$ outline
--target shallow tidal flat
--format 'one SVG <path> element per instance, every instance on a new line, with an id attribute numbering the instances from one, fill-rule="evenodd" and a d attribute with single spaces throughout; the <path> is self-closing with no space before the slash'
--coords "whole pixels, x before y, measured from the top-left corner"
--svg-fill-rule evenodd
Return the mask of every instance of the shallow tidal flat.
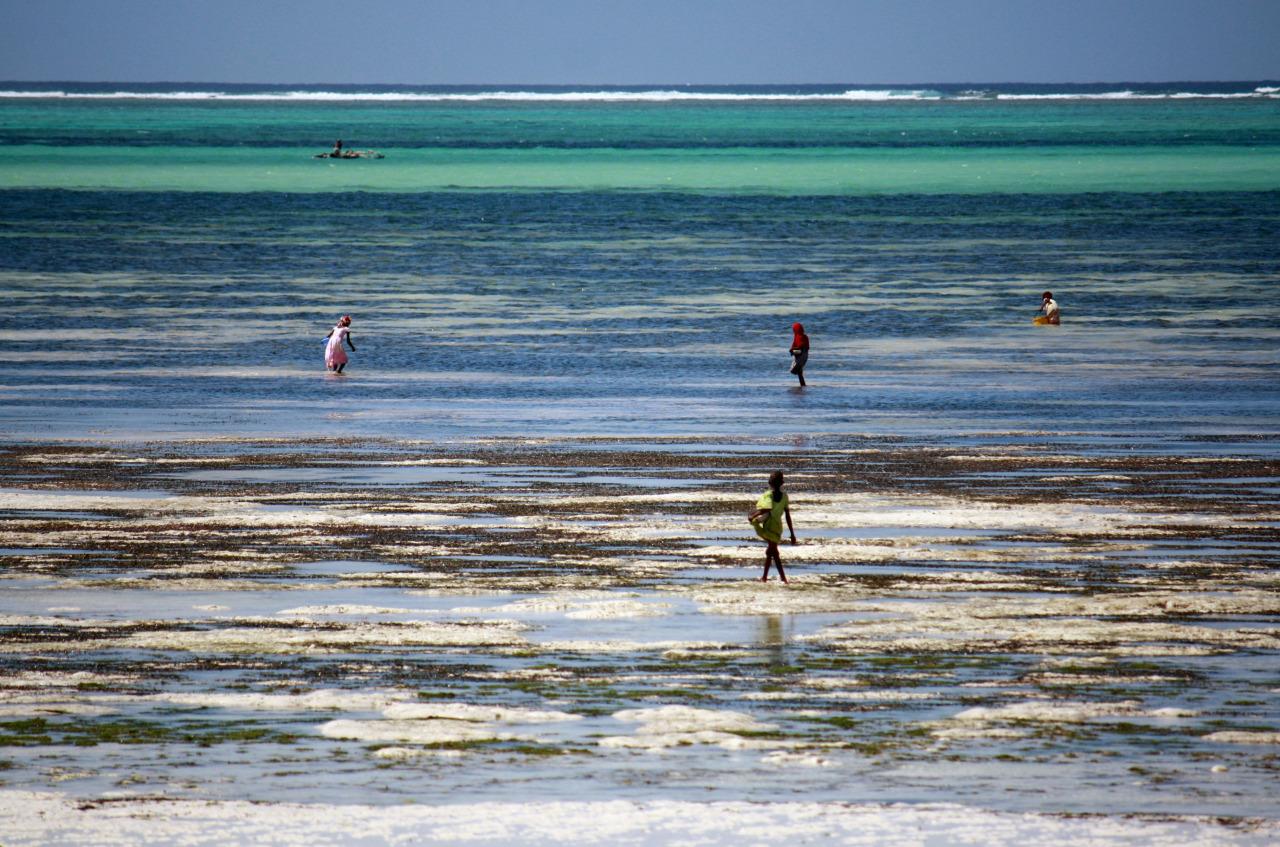
<path id="1" fill-rule="evenodd" d="M 1280 465 L 1267 438 L 1205 439 L 1183 450 L 1167 444 L 1081 445 L 1045 435 L 950 443 L 850 437 L 732 443 L 719 440 L 240 441 L 225 439 L 117 447 L 26 445 L 0 451 L 0 780 L 7 789 L 58 792 L 87 800 L 174 798 L 373 804 L 609 800 L 952 802 L 1001 811 L 1214 816 L 1243 832 L 1270 831 L 1280 773 Z M 744 517 L 774 467 L 786 468 L 800 546 L 781 548 L 791 585 L 757 582 L 762 551 Z"/>

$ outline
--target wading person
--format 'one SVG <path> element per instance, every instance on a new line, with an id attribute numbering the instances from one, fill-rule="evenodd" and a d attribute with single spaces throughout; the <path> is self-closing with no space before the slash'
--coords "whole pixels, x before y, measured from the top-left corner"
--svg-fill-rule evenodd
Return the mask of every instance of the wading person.
<path id="1" fill-rule="evenodd" d="M 775 566 L 783 584 L 788 582 L 781 562 L 778 546 L 782 538 L 782 525 L 784 515 L 792 546 L 797 544 L 787 494 L 782 491 L 784 476 L 781 471 L 774 471 L 768 478 L 769 490 L 758 498 L 755 509 L 748 516 L 756 532 L 766 543 L 764 566 L 761 582 L 767 582 L 771 563 Z"/>
<path id="2" fill-rule="evenodd" d="M 1054 325 L 1060 325 L 1059 307 L 1054 299 L 1051 291 L 1045 291 L 1042 295 L 1042 302 L 1040 311 L 1043 313 L 1042 318 L 1039 322 Z"/>
<path id="3" fill-rule="evenodd" d="M 347 353 L 343 348 L 344 341 L 353 353 L 356 349 L 351 341 L 349 328 L 351 321 L 350 315 L 344 315 L 339 320 L 337 324 L 325 338 L 328 340 L 325 351 L 325 364 L 329 371 L 341 374 L 348 361 Z"/>
<path id="4" fill-rule="evenodd" d="M 803 372 L 809 355 L 810 344 L 809 337 L 805 333 L 801 323 L 797 322 L 792 325 L 793 337 L 790 350 L 792 361 L 790 372 L 798 377 L 800 386 L 804 387 L 806 383 Z"/>

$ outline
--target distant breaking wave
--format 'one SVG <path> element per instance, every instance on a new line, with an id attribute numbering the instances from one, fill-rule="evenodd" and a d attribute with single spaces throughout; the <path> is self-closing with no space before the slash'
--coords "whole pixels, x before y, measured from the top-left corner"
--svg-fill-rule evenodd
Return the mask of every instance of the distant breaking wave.
<path id="1" fill-rule="evenodd" d="M 993 95 L 993 99 L 1014 101 L 1021 100 L 1159 100 L 1182 99 L 1237 99 L 1260 98 L 1274 99 L 1280 96 L 1280 89 L 1268 87 L 1259 87 L 1249 92 L 1182 92 L 1156 93 L 1138 92 L 1127 90 L 1086 94 L 1068 93 L 1027 94 L 999 93 Z M 955 99 L 969 99 L 962 96 Z"/>
<path id="2" fill-rule="evenodd" d="M 562 102 L 627 102 L 650 103 L 702 101 L 819 101 L 874 102 L 956 100 L 960 101 L 1133 100 L 1221 99 L 1280 99 L 1280 86 L 1258 85 L 1249 90 L 1221 91 L 1116 89 L 1112 90 L 1052 90 L 1052 86 L 1016 86 L 946 90 L 927 88 L 857 88 L 834 91 L 832 86 L 799 87 L 792 91 L 772 87 L 730 86 L 722 90 L 704 86 L 695 90 L 666 89 L 522 90 L 517 89 L 421 90 L 378 90 L 377 85 L 369 90 L 280 89 L 266 90 L 259 86 L 232 86 L 216 90 L 180 90 L 175 86 L 154 85 L 103 91 L 103 86 L 47 88 L 10 83 L 10 89 L 0 89 L 0 99 L 60 99 L 209 101 L 356 102 L 474 102 L 487 101 Z M 1044 90 L 1006 90 L 1031 88 Z"/>

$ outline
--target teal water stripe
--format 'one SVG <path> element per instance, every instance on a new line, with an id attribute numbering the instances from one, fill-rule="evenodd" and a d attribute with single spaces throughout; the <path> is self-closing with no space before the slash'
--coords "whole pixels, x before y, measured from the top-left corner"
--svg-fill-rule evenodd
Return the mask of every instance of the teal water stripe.
<path id="1" fill-rule="evenodd" d="M 0 163 L 0 189 L 34 188 L 226 192 L 270 191 L 307 193 L 356 191 L 407 192 L 458 190 L 672 191 L 676 192 L 809 195 L 1043 193 L 1280 190 L 1280 148 L 1224 146 L 1089 148 L 1074 147 L 927 149 L 586 149 L 387 149 L 383 160 L 332 161 L 312 158 L 312 150 L 168 147 L 54 147 L 19 145 L 8 147 Z"/>

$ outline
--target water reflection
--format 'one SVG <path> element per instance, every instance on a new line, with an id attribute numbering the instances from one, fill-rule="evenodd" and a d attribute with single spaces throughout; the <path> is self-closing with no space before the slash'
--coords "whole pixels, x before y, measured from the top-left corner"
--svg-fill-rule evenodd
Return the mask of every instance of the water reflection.
<path id="1" fill-rule="evenodd" d="M 789 669 L 788 661 L 790 652 L 787 645 L 795 627 L 787 615 L 765 615 L 760 617 L 757 642 L 761 647 L 768 663 L 770 673 L 787 673 Z"/>

